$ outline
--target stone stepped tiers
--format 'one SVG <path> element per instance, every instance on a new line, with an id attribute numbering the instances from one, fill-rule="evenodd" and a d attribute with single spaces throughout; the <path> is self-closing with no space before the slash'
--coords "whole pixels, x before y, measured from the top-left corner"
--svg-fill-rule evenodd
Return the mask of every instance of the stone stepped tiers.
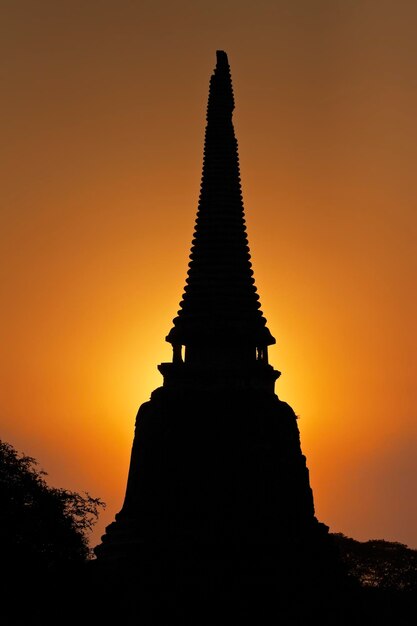
<path id="1" fill-rule="evenodd" d="M 257 348 L 261 351 L 276 341 L 266 327 L 266 321 L 260 309 L 259 297 L 255 287 L 247 237 L 240 180 L 238 149 L 232 119 L 234 104 L 233 92 L 227 55 L 222 51 L 218 51 L 216 68 L 210 80 L 201 189 L 186 285 L 178 313 L 167 339 L 174 347 L 185 346 L 185 360 L 191 362 L 203 362 L 207 364 L 212 360 L 216 366 L 224 360 L 237 362 L 253 359 Z"/>

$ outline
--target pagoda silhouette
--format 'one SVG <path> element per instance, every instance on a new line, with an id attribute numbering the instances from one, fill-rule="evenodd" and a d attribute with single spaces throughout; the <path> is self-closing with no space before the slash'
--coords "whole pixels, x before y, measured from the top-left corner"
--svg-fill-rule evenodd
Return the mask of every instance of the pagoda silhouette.
<path id="1" fill-rule="evenodd" d="M 301 450 L 299 428 L 294 410 L 275 394 L 275 383 L 280 374 L 268 361 L 268 347 L 276 343 L 264 318 L 254 280 L 246 229 L 240 179 L 238 149 L 232 119 L 234 99 L 228 59 L 225 51 L 217 51 L 217 61 L 209 86 L 201 188 L 186 284 L 177 316 L 166 338 L 172 346 L 172 361 L 158 365 L 164 382 L 138 410 L 124 503 L 95 548 L 96 562 L 106 571 L 115 573 L 114 582 L 135 578 L 136 593 L 142 584 L 159 597 L 171 617 L 179 605 L 184 613 L 179 623 L 203 623 L 220 624 L 220 607 L 227 599 L 228 617 L 222 612 L 225 622 L 233 624 L 232 615 L 257 615 L 273 608 L 291 617 L 309 614 L 305 606 L 319 598 L 330 597 L 343 577 L 328 527 L 316 518 L 306 459 Z"/>

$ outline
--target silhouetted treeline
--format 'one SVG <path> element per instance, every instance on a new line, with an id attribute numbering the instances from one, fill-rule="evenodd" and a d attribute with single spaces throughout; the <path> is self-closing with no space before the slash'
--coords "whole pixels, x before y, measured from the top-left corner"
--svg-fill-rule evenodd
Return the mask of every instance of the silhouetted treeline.
<path id="1" fill-rule="evenodd" d="M 401 543 L 382 540 L 372 540 L 361 542 L 348 537 L 341 533 L 334 533 L 333 536 L 339 548 L 343 560 L 347 567 L 350 576 L 356 579 L 365 588 L 378 589 L 392 591 L 413 591 L 417 593 L 417 550 L 412 549 Z"/>
<path id="2" fill-rule="evenodd" d="M 3 566 L 13 570 L 20 567 L 31 568 L 51 568 L 72 562 L 83 562 L 91 556 L 88 534 L 97 520 L 100 508 L 104 507 L 104 503 L 98 498 L 91 497 L 88 493 L 82 494 L 64 489 L 49 486 L 45 480 L 46 472 L 38 467 L 37 461 L 32 457 L 17 452 L 12 445 L 0 440 L 0 536 L 2 541 L 1 556 Z"/>

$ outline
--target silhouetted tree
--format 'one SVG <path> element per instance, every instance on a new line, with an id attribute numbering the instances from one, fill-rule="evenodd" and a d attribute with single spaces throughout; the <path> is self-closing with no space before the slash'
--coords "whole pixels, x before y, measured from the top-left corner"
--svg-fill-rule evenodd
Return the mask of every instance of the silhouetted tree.
<path id="1" fill-rule="evenodd" d="M 383 540 L 371 540 L 364 542 L 359 542 L 340 533 L 334 533 L 334 537 L 350 575 L 359 581 L 363 587 L 397 591 L 417 591 L 417 550 L 411 549 L 399 542 L 390 542 Z"/>
<path id="2" fill-rule="evenodd" d="M 10 570 L 24 566 L 26 572 L 31 569 L 49 569 L 59 566 L 86 561 L 91 555 L 88 539 L 88 533 L 97 521 L 99 510 L 106 505 L 98 498 L 93 498 L 85 491 L 84 495 L 64 489 L 49 486 L 45 480 L 46 472 L 38 468 L 38 462 L 33 458 L 17 452 L 12 445 L 0 440 L 0 535 L 2 564 Z"/>

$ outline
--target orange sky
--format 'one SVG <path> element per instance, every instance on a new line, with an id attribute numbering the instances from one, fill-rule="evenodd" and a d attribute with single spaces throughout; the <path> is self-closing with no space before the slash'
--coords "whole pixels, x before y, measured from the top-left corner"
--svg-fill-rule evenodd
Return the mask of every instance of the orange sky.
<path id="1" fill-rule="evenodd" d="M 318 518 L 336 531 L 360 540 L 375 538 L 398 541 L 417 549 L 417 245 L 417 37 L 417 4 L 411 0 L 176 0 L 88 0 L 6 0 L 0 3 L 1 78 L 0 339 L 0 437 L 21 451 L 37 458 L 54 486 L 92 493 L 108 503 L 92 538 L 93 545 L 122 506 L 136 411 L 162 381 L 156 365 L 172 356 L 165 337 L 176 314 L 184 286 L 199 191 L 208 87 L 217 48 L 228 52 L 236 101 L 234 123 L 239 145 L 243 193 L 254 273 L 263 311 L 277 343 L 270 351 L 270 362 L 282 372 L 275 391 L 298 413 L 302 447 L 307 459 Z"/>

